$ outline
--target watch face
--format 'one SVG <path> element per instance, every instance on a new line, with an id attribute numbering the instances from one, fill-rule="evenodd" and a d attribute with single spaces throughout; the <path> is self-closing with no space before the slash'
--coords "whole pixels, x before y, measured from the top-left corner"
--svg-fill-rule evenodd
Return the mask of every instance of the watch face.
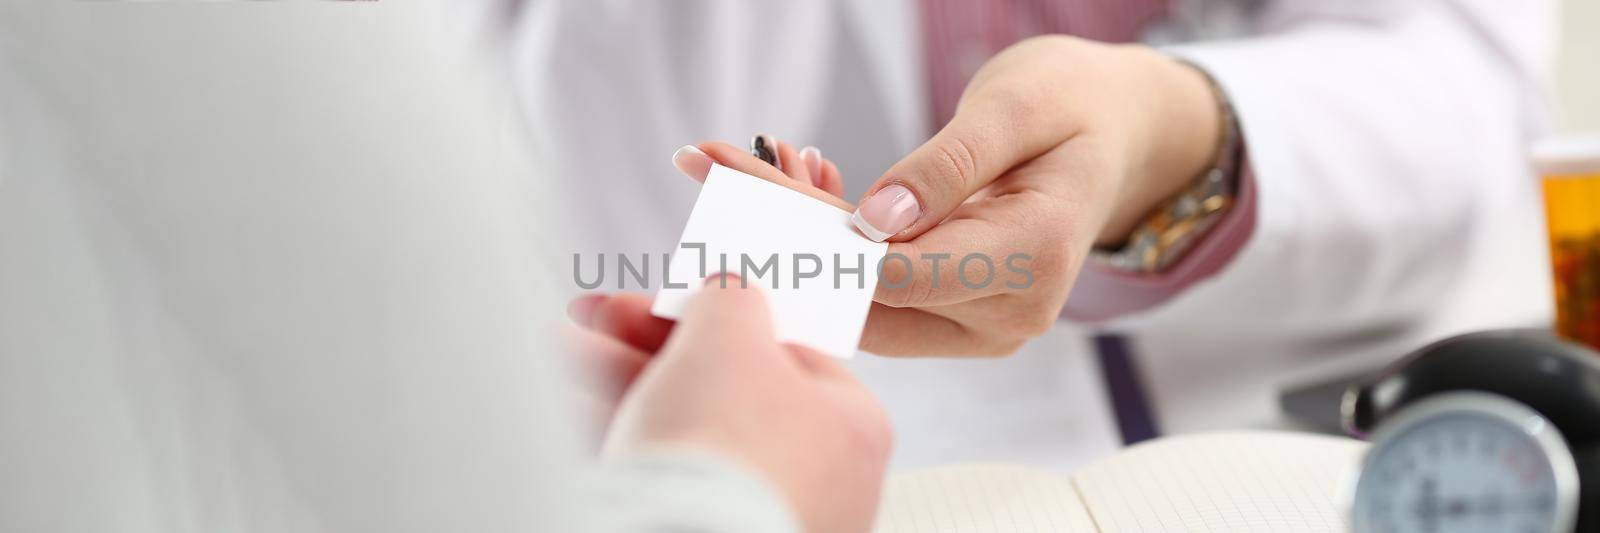
<path id="1" fill-rule="evenodd" d="M 1434 396 L 1405 409 L 1379 427 L 1359 475 L 1353 502 L 1353 527 L 1357 533 L 1492 533 L 1570 533 L 1574 525 L 1577 500 L 1577 474 L 1571 454 L 1557 430 L 1532 409 L 1500 396 L 1474 392 L 1458 392 Z"/>

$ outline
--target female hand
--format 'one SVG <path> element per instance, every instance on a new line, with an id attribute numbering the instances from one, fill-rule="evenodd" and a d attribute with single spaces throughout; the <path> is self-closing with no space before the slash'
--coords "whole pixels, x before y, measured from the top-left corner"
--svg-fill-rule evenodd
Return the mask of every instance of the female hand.
<path id="1" fill-rule="evenodd" d="M 866 194 L 853 218 L 868 237 L 892 242 L 891 250 L 915 259 L 925 254 L 950 254 L 949 267 L 938 273 L 918 262 L 905 289 L 879 289 L 875 300 L 893 309 L 870 316 L 867 349 L 884 353 L 1007 354 L 1053 325 L 1092 246 L 1120 243 L 1150 210 L 1199 176 L 1209 167 L 1220 139 L 1220 111 L 1204 74 L 1143 46 L 1113 46 L 1064 36 L 1029 39 L 1002 52 L 980 69 L 966 89 L 952 121 L 926 143 L 889 169 Z M 964 281 L 983 280 L 987 273 L 981 260 L 958 263 L 973 253 L 990 259 L 996 266 L 1016 257 L 1033 278 L 992 282 L 980 288 Z M 892 280 L 905 275 L 886 267 L 883 277 Z"/>
<path id="2" fill-rule="evenodd" d="M 1214 95 L 1202 73 L 1143 46 L 1114 46 L 1068 37 L 1033 38 L 1007 49 L 987 63 L 968 85 L 954 119 L 931 139 L 895 165 L 869 189 L 852 219 L 867 237 L 891 242 L 889 253 L 910 261 L 885 261 L 861 348 L 884 355 L 1002 355 L 1012 353 L 1025 341 L 1046 331 L 1055 321 L 1092 246 L 1120 243 L 1147 212 L 1206 171 L 1218 147 L 1221 120 Z M 784 176 L 726 144 L 705 143 L 697 151 L 726 165 L 777 182 Z M 790 177 L 785 185 L 817 196 L 817 189 Z M 704 176 L 698 165 L 677 164 L 686 174 Z"/>

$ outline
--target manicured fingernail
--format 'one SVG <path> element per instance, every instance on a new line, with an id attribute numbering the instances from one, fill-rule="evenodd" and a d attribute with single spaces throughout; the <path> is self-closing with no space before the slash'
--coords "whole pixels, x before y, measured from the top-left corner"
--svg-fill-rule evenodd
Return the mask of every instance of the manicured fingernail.
<path id="1" fill-rule="evenodd" d="M 921 213 L 920 205 L 915 195 L 907 188 L 899 184 L 891 184 L 879 190 L 862 202 L 851 218 L 855 226 L 867 237 L 875 242 L 881 242 L 904 230 L 916 222 Z"/>
<path id="2" fill-rule="evenodd" d="M 687 145 L 678 149 L 672 156 L 672 163 L 681 172 L 699 182 L 704 182 L 713 164 L 713 160 L 706 154 L 698 148 L 692 145 Z"/>
<path id="3" fill-rule="evenodd" d="M 595 309 L 607 297 L 602 294 L 591 294 L 578 297 L 569 302 L 567 308 L 567 312 L 569 316 L 573 321 L 581 326 L 587 327 L 591 325 Z"/>
<path id="4" fill-rule="evenodd" d="M 800 151 L 800 156 L 808 171 L 812 185 L 816 186 L 820 186 L 822 179 L 822 157 L 819 149 L 813 146 L 807 146 Z"/>

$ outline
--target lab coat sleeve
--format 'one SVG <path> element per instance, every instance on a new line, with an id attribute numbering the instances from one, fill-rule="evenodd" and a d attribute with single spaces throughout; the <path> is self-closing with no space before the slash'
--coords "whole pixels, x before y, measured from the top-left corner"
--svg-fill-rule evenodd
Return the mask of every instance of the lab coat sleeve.
<path id="1" fill-rule="evenodd" d="M 1414 319 L 1452 287 L 1474 242 L 1464 236 L 1498 203 L 1493 200 L 1509 187 L 1533 187 L 1522 149 L 1540 126 L 1541 89 L 1552 7 L 1543 1 L 1508 3 L 1483 0 L 1330 3 L 1279 1 L 1259 11 L 1257 37 L 1172 47 L 1169 51 L 1200 66 L 1213 76 L 1233 103 L 1245 143 L 1255 190 L 1255 220 L 1248 240 L 1214 276 L 1191 284 L 1154 309 L 1117 318 L 1112 324 L 1129 328 L 1214 325 L 1328 331 L 1368 327 Z"/>

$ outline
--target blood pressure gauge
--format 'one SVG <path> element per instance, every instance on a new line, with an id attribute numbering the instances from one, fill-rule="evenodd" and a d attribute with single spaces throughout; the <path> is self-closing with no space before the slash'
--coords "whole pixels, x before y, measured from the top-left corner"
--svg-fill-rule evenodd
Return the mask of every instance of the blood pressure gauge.
<path id="1" fill-rule="evenodd" d="M 1474 334 L 1450 339 L 1423 349 L 1396 364 L 1381 377 L 1347 393 L 1343 409 L 1347 430 L 1358 436 L 1370 436 L 1371 445 L 1362 462 L 1350 496 L 1351 523 L 1354 533 L 1566 533 L 1600 531 L 1595 512 L 1600 512 L 1600 423 L 1600 355 L 1543 335 L 1520 331 Z"/>
<path id="2" fill-rule="evenodd" d="M 1352 507 L 1353 529 L 1358 532 L 1545 533 L 1572 533 L 1579 499 L 1578 478 L 1574 459 L 1561 434 L 1548 420 L 1529 407 L 1497 395 L 1479 392 L 1448 392 L 1422 400 L 1379 427 L 1360 471 Z"/>

